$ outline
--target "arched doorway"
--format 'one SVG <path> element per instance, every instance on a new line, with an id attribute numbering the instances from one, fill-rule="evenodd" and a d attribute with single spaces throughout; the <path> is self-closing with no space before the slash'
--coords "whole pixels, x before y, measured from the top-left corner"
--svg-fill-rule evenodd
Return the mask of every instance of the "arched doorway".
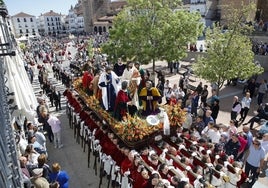
<path id="1" fill-rule="evenodd" d="M 94 32 L 97 33 L 98 31 L 98 29 L 95 25 L 94 30 Z"/>
<path id="2" fill-rule="evenodd" d="M 102 28 L 103 27 L 99 26 L 98 31 L 101 35 L 102 32 Z"/>

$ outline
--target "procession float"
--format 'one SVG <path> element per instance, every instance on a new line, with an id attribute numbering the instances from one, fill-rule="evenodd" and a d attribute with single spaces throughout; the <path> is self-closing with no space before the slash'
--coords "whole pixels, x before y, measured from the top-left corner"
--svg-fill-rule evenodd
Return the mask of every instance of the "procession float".
<path id="1" fill-rule="evenodd" d="M 122 121 L 117 121 L 112 115 L 112 114 L 101 107 L 100 102 L 94 95 L 88 95 L 83 88 L 82 83 L 82 78 L 78 78 L 73 81 L 73 86 L 74 90 L 78 93 L 80 98 L 82 99 L 89 109 L 93 111 L 102 121 L 108 124 L 110 129 L 130 148 L 139 148 L 165 136 L 171 136 L 175 135 L 178 128 L 181 127 L 184 122 L 186 117 L 186 113 L 178 104 L 174 105 L 161 105 L 159 108 L 161 112 L 156 115 L 150 115 L 145 117 L 138 114 L 133 116 L 128 114 L 122 118 Z"/>

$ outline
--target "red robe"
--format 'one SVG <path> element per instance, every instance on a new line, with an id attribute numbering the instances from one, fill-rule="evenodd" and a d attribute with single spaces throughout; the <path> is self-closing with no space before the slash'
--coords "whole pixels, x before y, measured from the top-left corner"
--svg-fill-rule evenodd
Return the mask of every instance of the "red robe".
<path id="1" fill-rule="evenodd" d="M 126 116 L 127 110 L 127 102 L 130 101 L 128 94 L 128 93 L 122 90 L 121 89 L 118 93 L 118 94 L 115 101 L 114 115 L 116 119 L 121 120 L 122 120 L 122 117 Z"/>
<path id="2" fill-rule="evenodd" d="M 135 177 L 133 177 L 133 188 L 141 188 L 145 183 L 146 185 L 147 180 L 146 180 L 142 177 L 141 173 L 138 172 L 133 174 L 135 174 Z"/>
<path id="3" fill-rule="evenodd" d="M 120 166 L 121 168 L 121 173 L 124 174 L 125 172 L 129 170 L 130 172 L 133 168 L 133 162 L 129 160 L 129 159 L 126 155 L 125 158 L 122 162 Z"/>
<path id="4" fill-rule="evenodd" d="M 94 78 L 92 74 L 91 74 L 87 71 L 85 71 L 82 78 L 82 84 L 84 89 L 88 88 L 89 86 L 89 85 L 93 79 Z"/>

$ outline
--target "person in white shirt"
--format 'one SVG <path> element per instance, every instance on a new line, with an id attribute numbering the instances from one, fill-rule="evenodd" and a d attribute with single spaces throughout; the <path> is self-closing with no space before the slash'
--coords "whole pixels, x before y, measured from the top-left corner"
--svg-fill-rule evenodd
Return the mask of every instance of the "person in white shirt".
<path id="1" fill-rule="evenodd" d="M 251 101 L 250 94 L 251 93 L 247 92 L 245 98 L 244 96 L 241 102 L 242 107 L 240 112 L 241 118 L 238 120 L 241 121 L 242 124 L 247 116 L 248 112 L 250 108 Z"/>
<path id="2" fill-rule="evenodd" d="M 234 96 L 233 101 L 233 103 L 231 113 L 231 120 L 236 120 L 238 114 L 240 113 L 241 109 L 241 102 L 240 104 L 238 96 Z"/>
<path id="3" fill-rule="evenodd" d="M 55 148 L 59 148 L 59 149 L 63 147 L 63 145 L 61 141 L 61 123 L 59 119 L 57 117 L 50 114 L 48 115 L 48 119 L 47 121 L 48 123 L 51 127 L 52 131 L 54 135 L 54 146 Z"/>
<path id="4" fill-rule="evenodd" d="M 214 144 L 219 143 L 221 136 L 221 134 L 219 130 L 219 126 L 215 124 L 213 125 L 215 126 L 210 127 L 207 133 L 207 137 L 211 140 L 212 144 L 213 142 Z"/>

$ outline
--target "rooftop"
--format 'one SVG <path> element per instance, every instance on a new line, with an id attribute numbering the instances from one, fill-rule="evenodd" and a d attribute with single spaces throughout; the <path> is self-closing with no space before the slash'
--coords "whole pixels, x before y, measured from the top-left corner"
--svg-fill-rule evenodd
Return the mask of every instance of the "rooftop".
<path id="1" fill-rule="evenodd" d="M 35 17 L 35 16 L 22 12 L 19 13 L 12 16 L 13 17 Z"/>
<path id="2" fill-rule="evenodd" d="M 50 11 L 40 15 L 43 16 L 60 16 L 62 15 L 55 12 L 52 10 L 50 10 Z"/>

